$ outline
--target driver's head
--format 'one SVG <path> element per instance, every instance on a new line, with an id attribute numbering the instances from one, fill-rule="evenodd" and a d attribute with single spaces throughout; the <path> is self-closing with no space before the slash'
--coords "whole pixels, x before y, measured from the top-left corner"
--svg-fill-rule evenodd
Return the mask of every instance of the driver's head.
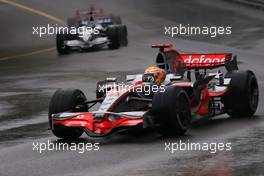
<path id="1" fill-rule="evenodd" d="M 93 23 L 94 19 L 93 15 L 91 15 L 89 20 L 90 20 L 91 23 L 92 21 Z"/>
<path id="2" fill-rule="evenodd" d="M 147 68 L 144 73 L 142 80 L 143 82 L 147 82 L 157 84 L 159 85 L 165 80 L 166 76 L 166 72 L 162 69 L 158 67 L 154 66 L 151 66 Z"/>

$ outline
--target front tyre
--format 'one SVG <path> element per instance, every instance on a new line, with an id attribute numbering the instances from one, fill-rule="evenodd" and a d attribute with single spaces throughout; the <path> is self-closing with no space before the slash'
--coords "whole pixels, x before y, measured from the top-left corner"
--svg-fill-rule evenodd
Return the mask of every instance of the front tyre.
<path id="1" fill-rule="evenodd" d="M 165 88 L 165 92 L 158 92 L 154 94 L 153 99 L 152 106 L 153 114 L 156 120 L 159 125 L 158 130 L 160 134 L 167 136 L 172 136 L 183 135 L 187 130 L 190 125 L 191 121 L 191 114 L 190 103 L 189 98 L 187 94 L 182 88 L 173 86 L 172 86 Z"/>
<path id="2" fill-rule="evenodd" d="M 231 116 L 242 117 L 247 117 L 251 116 L 256 112 L 258 104 L 259 96 L 259 92 L 257 80 L 255 74 L 251 71 L 232 71 L 234 72 L 227 73 L 226 77 L 231 79 L 231 81 L 229 87 L 229 92 L 224 96 L 222 100 L 224 104 L 227 114 Z"/>
<path id="3" fill-rule="evenodd" d="M 119 28 L 120 32 L 119 30 L 121 46 L 128 46 L 128 34 L 126 25 L 120 25 Z"/>
<path id="4" fill-rule="evenodd" d="M 117 26 L 111 25 L 113 26 L 108 26 L 106 33 L 108 37 L 109 41 L 110 42 L 108 46 L 110 50 L 111 49 L 119 49 L 121 45 L 120 31 L 118 26 Z"/>
<path id="5" fill-rule="evenodd" d="M 86 97 L 83 92 L 77 89 L 70 89 L 62 90 L 64 89 L 60 89 L 55 92 L 55 93 L 52 98 L 49 105 L 49 124 L 51 125 L 52 118 L 51 115 L 53 114 L 65 112 L 86 112 L 87 110 L 87 106 L 85 105 Z M 71 139 L 78 138 L 83 134 L 84 130 L 83 128 L 76 127 L 67 127 L 58 125 L 54 125 L 53 129 L 52 131 L 54 135 L 60 138 L 67 139 Z"/>
<path id="6" fill-rule="evenodd" d="M 69 53 L 70 49 L 65 43 L 66 42 L 68 38 L 67 34 L 57 34 L 56 37 L 56 44 L 57 52 L 62 55 L 64 55 Z"/>

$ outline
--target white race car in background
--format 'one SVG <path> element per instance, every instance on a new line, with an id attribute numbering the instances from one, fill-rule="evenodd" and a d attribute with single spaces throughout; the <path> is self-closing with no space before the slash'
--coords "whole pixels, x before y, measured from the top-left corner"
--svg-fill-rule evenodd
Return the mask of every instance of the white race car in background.
<path id="1" fill-rule="evenodd" d="M 127 33 L 127 29 L 126 25 L 123 25 L 119 16 L 114 16 L 110 14 L 106 15 L 93 9 L 92 10 L 83 12 L 79 10 L 77 14 L 74 18 L 68 18 L 68 31 L 66 34 L 62 29 L 56 37 L 56 42 L 57 50 L 59 54 L 68 54 L 72 50 L 94 50 L 102 48 L 107 46 L 110 49 L 117 49 L 123 46 L 127 46 L 128 44 Z M 74 34 L 70 32 L 74 28 L 76 29 Z M 82 12 L 82 14 L 79 13 Z"/>

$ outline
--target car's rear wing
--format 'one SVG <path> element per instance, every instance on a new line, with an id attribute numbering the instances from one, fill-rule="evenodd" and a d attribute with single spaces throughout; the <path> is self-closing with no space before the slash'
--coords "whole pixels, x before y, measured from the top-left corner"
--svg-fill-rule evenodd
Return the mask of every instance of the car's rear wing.
<path id="1" fill-rule="evenodd" d="M 178 72 L 184 72 L 184 70 L 189 69 L 213 69 L 218 67 L 225 66 L 228 71 L 237 70 L 238 70 L 237 62 L 236 60 L 236 56 L 232 57 L 232 53 L 218 53 L 196 54 L 180 54 L 177 50 L 171 49 L 173 45 L 171 44 L 155 44 L 151 46 L 153 47 L 151 48 L 159 48 L 159 52 L 156 59 L 156 63 L 160 68 L 164 69 L 168 72 L 173 72 L 171 73 Z"/>
<path id="2" fill-rule="evenodd" d="M 223 66 L 232 59 L 232 54 L 230 53 L 209 53 L 207 54 L 180 54 L 180 56 L 183 61 L 188 69 L 196 68 L 201 69 L 207 69 L 205 68 L 212 69 L 218 67 Z"/>
<path id="3" fill-rule="evenodd" d="M 104 18 L 105 17 L 110 17 L 114 15 L 111 13 L 105 13 L 103 9 L 100 8 L 100 9 L 95 8 L 94 6 L 90 6 L 90 8 L 84 9 L 79 9 L 75 11 L 77 12 L 75 12 L 77 17 L 86 17 L 88 15 L 93 15 L 98 18 L 100 17 Z"/>

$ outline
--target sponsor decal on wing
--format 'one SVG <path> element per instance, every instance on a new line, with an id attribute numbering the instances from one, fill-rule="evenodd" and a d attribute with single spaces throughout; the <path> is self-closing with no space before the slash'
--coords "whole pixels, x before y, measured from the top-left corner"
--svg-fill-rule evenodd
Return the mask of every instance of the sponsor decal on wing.
<path id="1" fill-rule="evenodd" d="M 181 56 L 183 60 L 187 67 L 204 67 L 217 66 L 224 65 L 227 60 L 230 59 L 230 54 L 182 54 Z"/>

